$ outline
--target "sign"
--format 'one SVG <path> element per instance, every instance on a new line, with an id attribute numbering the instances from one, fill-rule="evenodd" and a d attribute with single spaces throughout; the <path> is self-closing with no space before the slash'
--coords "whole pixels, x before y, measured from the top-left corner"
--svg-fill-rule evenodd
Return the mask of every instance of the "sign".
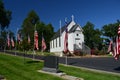
<path id="1" fill-rule="evenodd" d="M 54 72 L 56 73 L 59 72 L 58 67 L 59 69 L 58 63 L 59 65 L 58 58 L 57 56 L 46 56 L 44 60 L 44 66 L 43 71 Z"/>

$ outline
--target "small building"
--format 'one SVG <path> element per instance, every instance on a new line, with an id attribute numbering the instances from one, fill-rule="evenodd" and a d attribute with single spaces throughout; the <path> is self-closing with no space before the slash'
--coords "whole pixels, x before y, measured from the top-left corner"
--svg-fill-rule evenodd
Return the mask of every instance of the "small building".
<path id="1" fill-rule="evenodd" d="M 71 54 L 75 54 L 74 53 L 82 50 L 84 45 L 84 39 L 83 30 L 79 24 L 75 23 L 74 18 L 74 16 L 72 16 L 72 20 L 68 23 L 67 23 L 57 31 L 55 35 L 53 36 L 50 42 L 50 52 L 52 52 L 59 56 L 62 56 L 63 54 L 64 47 L 65 33 L 66 33 L 65 30 L 67 26 L 68 32 L 68 50 L 69 50 Z"/>

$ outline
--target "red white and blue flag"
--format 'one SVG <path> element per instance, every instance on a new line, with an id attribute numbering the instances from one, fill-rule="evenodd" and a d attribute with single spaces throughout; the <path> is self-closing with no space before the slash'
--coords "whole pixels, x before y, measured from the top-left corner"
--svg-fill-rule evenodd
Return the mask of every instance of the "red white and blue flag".
<path id="1" fill-rule="evenodd" d="M 46 45 L 45 40 L 42 34 L 42 51 L 43 51 L 47 48 Z"/>
<path id="2" fill-rule="evenodd" d="M 34 36 L 34 49 L 38 49 L 37 50 L 39 49 L 38 44 L 38 33 L 35 29 Z"/>
<path id="3" fill-rule="evenodd" d="M 13 48 L 15 46 L 13 38 L 11 38 L 11 43 Z"/>
<path id="4" fill-rule="evenodd" d="M 21 37 L 19 33 L 17 35 L 17 40 L 20 45 L 21 42 Z"/>
<path id="5" fill-rule="evenodd" d="M 7 44 L 9 48 L 10 46 L 10 38 L 8 33 L 7 35 Z"/>
<path id="6" fill-rule="evenodd" d="M 119 59 L 120 51 L 120 24 L 118 30 L 118 36 L 114 39 L 116 40 L 110 41 L 110 43 L 108 48 L 108 52 L 112 51 L 113 55 L 113 56 L 117 61 Z"/>
<path id="7" fill-rule="evenodd" d="M 68 51 L 68 31 L 67 26 L 65 32 L 64 45 L 64 53 L 67 53 Z"/>

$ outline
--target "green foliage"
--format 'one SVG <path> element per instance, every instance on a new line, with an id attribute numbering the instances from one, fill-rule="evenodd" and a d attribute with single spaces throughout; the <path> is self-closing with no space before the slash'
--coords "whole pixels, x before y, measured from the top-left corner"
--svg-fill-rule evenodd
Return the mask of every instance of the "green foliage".
<path id="1" fill-rule="evenodd" d="M 23 57 L 19 57 L 4 55 L 0 53 L 0 75 L 2 75 L 8 80 L 64 80 L 58 77 L 42 73 L 38 72 L 37 71 L 37 70 L 41 70 L 43 67 L 43 62 L 37 61 L 34 60 L 34 61 L 30 59 L 25 58 L 25 60 Z"/>
<path id="2" fill-rule="evenodd" d="M 0 0 L 0 26 L 2 30 L 6 27 L 8 27 L 10 23 L 11 17 L 12 12 L 8 10 L 7 11 L 4 7 L 4 4 L 2 0 Z"/>
<path id="3" fill-rule="evenodd" d="M 14 32 L 13 34 L 13 32 L 9 30 L 8 32 L 4 30 L 1 31 L 0 40 L 0 47 L 3 51 L 4 48 L 8 49 L 7 44 L 7 35 L 9 31 L 9 36 L 11 39 L 12 37 L 15 42 Z"/>
<path id="4" fill-rule="evenodd" d="M 94 48 L 101 49 L 102 40 L 101 37 L 101 31 L 98 29 L 94 29 L 94 24 L 90 23 L 92 22 L 87 22 L 85 26 L 83 28 L 84 33 L 83 31 L 85 38 L 85 44 L 91 48 Z"/>
<path id="5" fill-rule="evenodd" d="M 113 23 L 115 24 L 111 24 L 105 25 L 103 26 L 101 32 L 102 30 L 102 35 L 108 37 L 109 39 L 113 39 L 116 35 L 117 36 L 118 25 L 120 24 L 116 23 Z"/>
<path id="6" fill-rule="evenodd" d="M 23 22 L 22 27 L 22 28 L 21 32 L 24 37 L 25 37 L 26 39 L 29 34 L 32 40 L 34 35 L 35 24 L 39 22 L 39 16 L 35 13 L 36 12 L 32 10 L 32 11 L 29 12 L 28 15 Z"/>
<path id="7" fill-rule="evenodd" d="M 119 21 L 118 19 L 117 22 L 112 24 L 108 24 L 103 26 L 101 32 L 102 32 L 102 36 L 104 36 L 104 47 L 107 52 L 108 46 L 106 45 L 109 45 L 110 40 L 114 40 L 117 35 L 118 27 L 120 22 Z"/>
<path id="8" fill-rule="evenodd" d="M 2 0 L 0 0 L 0 49 L 4 49 L 4 48 L 6 44 L 6 37 L 7 31 L 6 33 L 5 28 L 9 28 L 8 27 L 10 23 L 11 17 L 12 12 L 8 10 L 5 9 L 4 4 Z M 10 33 L 11 37 L 13 35 L 12 32 L 10 32 L 11 34 Z"/>
<path id="9" fill-rule="evenodd" d="M 43 34 L 47 47 L 47 50 L 49 50 L 49 44 L 50 40 L 54 33 L 54 29 L 52 25 L 50 24 L 47 25 L 42 22 L 40 22 L 39 17 L 36 13 L 36 12 L 32 10 L 32 11 L 29 12 L 27 18 L 26 17 L 23 23 L 22 28 L 20 33 L 21 33 L 23 37 L 23 41 L 27 41 L 28 35 L 30 36 L 31 41 L 29 45 L 27 46 L 26 45 L 28 44 L 22 43 L 24 44 L 22 45 L 27 47 L 30 49 L 33 49 L 33 47 L 29 47 L 30 46 L 33 46 L 34 42 L 34 33 L 35 29 L 36 29 L 38 33 L 39 43 L 39 49 L 41 49 L 42 35 Z M 24 48 L 26 47 L 24 47 L 22 47 Z"/>

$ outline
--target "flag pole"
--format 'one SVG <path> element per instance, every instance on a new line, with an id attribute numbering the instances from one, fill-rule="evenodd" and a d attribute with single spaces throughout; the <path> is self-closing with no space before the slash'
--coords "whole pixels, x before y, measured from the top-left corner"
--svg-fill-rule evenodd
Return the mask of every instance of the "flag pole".
<path id="1" fill-rule="evenodd" d="M 35 57 L 35 55 L 36 53 L 34 49 L 35 49 L 35 33 L 36 29 L 36 25 L 35 23 L 34 32 L 34 40 L 33 51 L 33 61 Z"/>
<path id="2" fill-rule="evenodd" d="M 5 53 L 7 44 L 7 40 L 6 38 L 4 49 L 4 55 Z"/>
<path id="3" fill-rule="evenodd" d="M 4 51 L 4 55 L 5 54 L 7 43 L 5 43 Z"/>
<path id="4" fill-rule="evenodd" d="M 18 31 L 18 27 L 17 29 L 16 34 L 16 44 L 15 51 L 15 55 L 16 57 L 17 47 L 17 41 L 18 33 L 17 35 Z"/>
<path id="5" fill-rule="evenodd" d="M 60 23 L 60 41 L 59 42 L 60 42 L 60 44 L 59 43 L 60 47 L 62 48 L 61 46 L 62 46 L 62 31 L 61 31 L 61 19 L 59 23 Z M 62 57 L 63 55 L 62 51 L 61 50 L 60 57 Z M 61 49 L 62 50 L 62 49 Z"/>
<path id="6" fill-rule="evenodd" d="M 42 51 L 41 49 L 42 52 L 42 56 L 43 54 L 43 49 L 41 47 Z M 43 37 L 43 31 L 42 33 L 42 39 Z"/>
<path id="7" fill-rule="evenodd" d="M 64 46 L 65 44 L 64 48 L 66 48 L 64 50 L 66 55 L 65 59 L 66 65 L 68 64 L 67 59 L 68 47 L 68 30 L 66 25 L 65 34 Z M 65 23 L 67 24 L 66 20 L 67 21 L 65 18 Z"/>

